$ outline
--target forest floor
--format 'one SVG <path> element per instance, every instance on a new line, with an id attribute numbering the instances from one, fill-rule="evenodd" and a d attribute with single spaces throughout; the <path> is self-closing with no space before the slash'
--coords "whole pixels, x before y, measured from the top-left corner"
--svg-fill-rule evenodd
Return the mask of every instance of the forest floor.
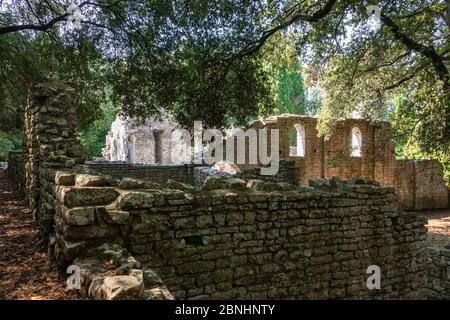
<path id="1" fill-rule="evenodd" d="M 428 224 L 426 226 L 428 230 L 427 239 L 427 246 L 433 246 L 444 247 L 450 248 L 450 212 L 449 208 L 444 210 L 424 211 L 417 212 L 417 214 L 425 216 L 428 220 Z"/>
<path id="2" fill-rule="evenodd" d="M 46 250 L 40 241 L 37 227 L 32 218 L 23 193 L 18 188 L 6 175 L 5 170 L 0 170 L 0 300 L 5 299 L 11 300 L 22 299 L 32 300 L 79 299 L 78 293 L 67 289 L 65 275 L 59 273 L 55 268 L 51 269 L 47 265 L 47 254 Z"/>
<path id="3" fill-rule="evenodd" d="M 23 193 L 18 187 L 6 174 L 4 170 L 0 170 L 0 299 L 27 299 L 31 300 L 80 299 L 78 293 L 66 288 L 66 275 L 60 273 L 54 268 L 49 268 L 47 264 L 47 253 L 39 238 L 38 228 L 32 218 Z M 428 217 L 428 229 L 427 246 L 450 246 L 450 210 L 440 210 L 438 211 L 422 211 L 414 213 Z"/>

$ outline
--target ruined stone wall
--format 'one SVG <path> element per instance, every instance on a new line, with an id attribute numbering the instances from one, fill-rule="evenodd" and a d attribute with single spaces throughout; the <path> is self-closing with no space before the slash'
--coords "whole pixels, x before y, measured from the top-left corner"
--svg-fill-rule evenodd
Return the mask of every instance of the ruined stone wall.
<path id="1" fill-rule="evenodd" d="M 76 135 L 76 127 L 77 123 L 76 110 L 73 101 L 74 89 L 64 82 L 58 79 L 57 75 L 53 75 L 34 87 L 30 92 L 25 113 L 25 127 L 23 151 L 24 173 L 24 183 L 26 195 L 34 217 L 40 228 L 44 239 L 48 240 L 52 230 L 52 223 L 54 212 L 51 194 L 51 185 L 47 178 L 48 171 L 60 168 L 70 167 L 82 161 L 82 147 Z"/>
<path id="2" fill-rule="evenodd" d="M 426 232 L 423 219 L 397 211 L 393 190 L 369 184 L 341 184 L 337 179 L 332 183 L 317 183 L 314 188 L 307 189 L 253 180 L 247 184 L 237 179 L 207 178 L 201 190 L 182 184 L 172 184 L 170 188 L 177 188 L 182 190 L 156 188 L 146 189 L 142 182 L 129 180 L 125 185 L 121 180 L 116 188 L 107 178 L 68 173 L 55 173 L 58 185 L 54 194 L 57 204 L 56 229 L 57 233 L 56 254 L 62 263 L 69 263 L 82 252 L 104 241 L 124 245 L 134 257 L 160 275 L 175 298 L 248 298 L 253 299 L 264 298 L 394 298 L 419 297 L 426 280 L 423 240 Z M 382 289 L 370 291 L 366 288 L 367 268 L 370 264 L 380 266 L 382 274 Z M 127 185 L 128 189 L 123 189 L 119 186 Z"/>
<path id="3" fill-rule="evenodd" d="M 132 164 L 120 162 L 116 163 L 112 162 L 103 162 L 87 161 L 86 166 L 101 173 L 113 176 L 114 177 L 129 177 L 143 179 L 149 179 L 155 182 L 163 184 L 169 179 L 184 183 L 193 183 L 193 168 L 196 166 L 192 164 L 174 165 L 156 165 Z"/>
<path id="4" fill-rule="evenodd" d="M 299 173 L 299 185 L 307 186 L 309 180 L 323 178 L 329 179 L 336 175 L 342 179 L 361 178 L 375 180 L 386 186 L 394 186 L 394 179 L 395 161 L 393 143 L 389 137 L 390 129 L 388 123 L 374 123 L 361 119 L 348 119 L 337 121 L 334 126 L 332 134 L 328 141 L 318 137 L 317 124 L 317 119 L 312 117 L 293 115 L 283 115 L 268 118 L 253 124 L 250 128 L 257 128 L 278 129 L 280 137 L 280 158 L 288 159 L 294 161 Z M 291 132 L 299 123 L 305 130 L 305 156 L 290 156 L 290 138 Z M 362 157 L 351 157 L 351 134 L 352 128 L 359 128 L 362 134 Z"/>
<path id="5" fill-rule="evenodd" d="M 424 160 L 406 159 L 404 160 L 397 160 L 397 167 L 395 173 L 395 189 L 400 202 L 405 210 L 439 209 L 448 207 L 448 191 L 443 178 L 443 172 L 442 165 L 436 160 Z"/>
<path id="6" fill-rule="evenodd" d="M 428 250 L 428 274 L 425 292 L 427 293 L 430 298 L 435 299 L 443 299 L 450 300 L 450 248 L 433 248 L 429 247 Z"/>
<path id="7" fill-rule="evenodd" d="M 236 178 L 241 179 L 247 181 L 252 179 L 256 179 L 271 182 L 284 182 L 293 184 L 297 185 L 299 180 L 298 171 L 293 161 L 282 159 L 280 159 L 279 164 L 279 169 L 276 175 L 261 175 L 260 168 L 245 168 L 245 165 L 239 172 L 232 174 L 225 172 L 220 172 L 214 168 L 205 166 L 201 166 L 194 168 L 194 179 L 193 184 L 197 186 L 201 186 L 208 176 L 219 176 L 231 178 Z"/>
<path id="8" fill-rule="evenodd" d="M 149 286 L 157 285 L 161 296 L 171 296 L 162 292 L 161 281 L 151 281 L 148 274 L 158 274 L 176 298 L 320 298 L 390 298 L 423 297 L 428 278 L 424 238 L 426 232 L 423 219 L 398 210 L 393 190 L 360 180 L 342 184 L 339 179 L 313 181 L 310 189 L 291 184 L 253 180 L 247 181 L 208 176 L 201 189 L 172 180 L 163 188 L 154 182 L 92 173 L 92 169 L 81 166 L 81 148 L 75 136 L 75 112 L 71 102 L 72 88 L 56 79 L 50 79 L 44 84 L 36 87 L 27 109 L 26 142 L 23 159 L 27 194 L 43 235 L 48 241 L 51 254 L 62 267 L 77 262 L 83 267 L 86 295 L 92 298 L 143 298 L 156 295 Z M 382 273 L 381 290 L 367 290 L 367 267 L 371 265 L 379 265 Z M 118 258 L 112 270 L 96 270 L 92 259 L 104 255 Z M 126 291 L 120 283 L 126 280 L 135 290 L 124 296 L 113 293 Z M 107 243 L 115 249 L 96 249 Z M 11 170 L 16 170 L 18 163 L 10 163 Z"/>

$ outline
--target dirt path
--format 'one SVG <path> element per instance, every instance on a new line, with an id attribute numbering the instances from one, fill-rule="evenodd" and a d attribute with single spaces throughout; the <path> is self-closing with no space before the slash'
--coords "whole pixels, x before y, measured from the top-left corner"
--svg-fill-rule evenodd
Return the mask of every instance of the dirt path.
<path id="1" fill-rule="evenodd" d="M 428 230 L 427 239 L 427 245 L 432 246 L 436 246 L 440 247 L 445 246 L 450 248 L 450 209 L 445 209 L 443 210 L 427 211 L 423 211 L 415 212 L 419 215 L 425 216 L 428 220 L 428 224 L 426 226 Z"/>
<path id="2" fill-rule="evenodd" d="M 29 299 L 36 300 L 59 299 L 78 299 L 78 295 L 74 292 L 66 289 L 65 279 L 54 270 L 50 271 L 46 267 L 47 255 L 45 249 L 40 245 L 37 228 L 31 217 L 31 213 L 26 204 L 24 196 L 5 174 L 3 170 L 0 170 L 0 299 Z"/>

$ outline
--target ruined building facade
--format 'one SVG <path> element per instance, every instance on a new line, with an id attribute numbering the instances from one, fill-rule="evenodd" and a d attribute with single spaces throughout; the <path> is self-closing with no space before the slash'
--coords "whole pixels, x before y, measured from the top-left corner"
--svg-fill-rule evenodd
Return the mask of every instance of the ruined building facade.
<path id="1" fill-rule="evenodd" d="M 313 117 L 288 114 L 266 118 L 255 122 L 249 127 L 259 133 L 258 128 L 279 129 L 279 158 L 292 161 L 298 173 L 298 185 L 307 186 L 310 180 L 338 177 L 344 180 L 360 178 L 376 181 L 387 187 L 394 187 L 404 209 L 413 210 L 447 208 L 448 204 L 448 191 L 443 179 L 442 167 L 437 160 L 396 160 L 391 128 L 388 122 L 376 122 L 363 119 L 343 119 L 335 123 L 330 137 L 326 140 L 318 135 L 317 118 Z M 164 164 L 168 165 L 182 162 L 184 158 L 182 154 L 172 152 L 184 143 L 181 137 L 173 139 L 172 132 L 180 127 L 169 116 L 164 120 L 149 119 L 143 124 L 138 124 L 132 120 L 118 117 L 108 134 L 103 154 L 106 159 L 112 161 L 125 161 L 132 164 Z M 235 147 L 235 162 L 243 169 L 249 170 L 256 166 L 249 163 L 249 144 L 258 144 L 258 138 L 252 141 L 246 137 L 246 161 L 243 165 L 237 162 L 237 147 Z"/>
<path id="2" fill-rule="evenodd" d="M 142 123 L 124 116 L 118 115 L 116 119 L 112 124 L 111 129 L 106 138 L 106 145 L 102 152 L 103 157 L 107 160 L 112 161 L 124 161 L 134 164 L 169 164 L 182 162 L 181 156 L 175 156 L 174 148 L 180 147 L 182 141 L 180 137 L 173 136 L 172 133 L 175 129 L 179 129 L 179 125 L 168 115 L 161 117 L 161 119 L 152 118 L 148 118 Z"/>

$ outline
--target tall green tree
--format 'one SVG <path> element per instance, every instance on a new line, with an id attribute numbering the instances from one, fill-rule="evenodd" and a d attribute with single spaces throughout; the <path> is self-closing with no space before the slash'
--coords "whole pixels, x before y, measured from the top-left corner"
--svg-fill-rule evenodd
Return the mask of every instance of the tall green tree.
<path id="1" fill-rule="evenodd" d="M 277 72 L 277 89 L 275 97 L 276 101 L 276 111 L 279 113 L 302 114 L 306 114 L 305 101 L 305 94 L 301 64 L 298 59 L 293 59 L 291 66 L 280 66 Z"/>

